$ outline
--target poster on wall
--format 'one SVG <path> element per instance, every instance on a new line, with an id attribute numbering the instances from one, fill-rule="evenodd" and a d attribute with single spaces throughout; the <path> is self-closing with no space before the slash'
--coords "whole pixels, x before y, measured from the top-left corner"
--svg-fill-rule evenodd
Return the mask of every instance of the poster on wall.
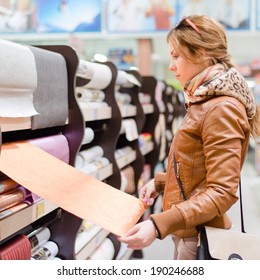
<path id="1" fill-rule="evenodd" d="M 34 28 L 35 24 L 35 5 L 33 0 L 0 0 L 0 32 L 10 33 L 17 32 L 26 32 L 30 31 Z"/>
<path id="2" fill-rule="evenodd" d="M 124 33 L 155 32 L 166 31 L 170 29 L 176 22 L 176 0 L 111 0 L 107 0 L 106 7 L 106 15 L 107 13 L 106 24 L 107 32 L 120 33 Z"/>
<path id="3" fill-rule="evenodd" d="M 227 30 L 233 30 L 250 29 L 250 18 L 251 0 L 221 0 L 213 2 L 210 0 L 179 0 L 178 3 L 179 18 L 189 15 L 194 14 L 200 14 L 207 15 L 215 19 L 221 23 Z"/>
<path id="4" fill-rule="evenodd" d="M 256 0 L 256 11 L 255 15 L 256 21 L 256 28 L 259 32 L 260 28 L 260 0 Z"/>
<path id="5" fill-rule="evenodd" d="M 0 32 L 11 33 L 16 33 L 35 32 L 39 33 L 68 32 L 101 32 L 102 4 L 102 0 L 54 0 L 0 0 Z"/>
<path id="6" fill-rule="evenodd" d="M 35 31 L 44 33 L 55 32 L 101 32 L 101 20 L 102 4 L 102 0 L 76 0 L 35 0 L 36 10 L 37 27 Z"/>

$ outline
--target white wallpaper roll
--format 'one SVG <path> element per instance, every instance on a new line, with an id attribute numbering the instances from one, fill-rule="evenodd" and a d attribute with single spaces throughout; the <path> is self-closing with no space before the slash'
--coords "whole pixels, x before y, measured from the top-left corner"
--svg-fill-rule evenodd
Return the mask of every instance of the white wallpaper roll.
<path id="1" fill-rule="evenodd" d="M 58 253 L 59 249 L 56 243 L 52 241 L 48 241 L 41 245 L 37 251 L 32 255 L 31 259 L 34 260 L 47 260 L 48 258 L 52 258 L 56 256 Z"/>
<path id="2" fill-rule="evenodd" d="M 32 52 L 28 47 L 18 44 L 3 40 L 0 40 L 1 65 L 0 74 L 0 102 L 1 106 L 0 117 L 30 117 L 38 114 L 33 105 L 33 93 L 37 87 L 37 72 L 35 58 Z"/>
<path id="3" fill-rule="evenodd" d="M 106 238 L 101 244 L 89 258 L 89 259 L 94 260 L 112 260 L 115 253 L 115 250 L 113 242 L 108 238 Z"/>
<path id="4" fill-rule="evenodd" d="M 82 144 L 87 144 L 92 142 L 94 138 L 94 132 L 92 128 L 88 127 L 85 128 L 84 136 L 82 142 Z"/>
<path id="5" fill-rule="evenodd" d="M 102 147 L 100 146 L 94 146 L 90 148 L 85 150 L 80 151 L 79 154 L 83 156 L 85 164 L 86 163 L 88 163 L 92 161 L 97 158 L 103 157 L 104 153 L 104 151 Z"/>
<path id="6" fill-rule="evenodd" d="M 126 72 L 122 70 L 119 70 L 117 75 L 116 82 L 117 85 L 121 85 L 125 87 L 133 87 L 134 85 L 141 86 L 140 82 L 137 80 L 135 76 Z"/>
<path id="7" fill-rule="evenodd" d="M 77 87 L 76 90 L 76 96 L 77 100 L 82 102 L 99 101 L 103 101 L 105 98 L 105 94 L 102 90 L 96 89 L 90 89 L 81 87 Z"/>
<path id="8" fill-rule="evenodd" d="M 49 240 L 51 235 L 50 229 L 46 227 L 41 227 L 36 233 L 29 237 L 29 238 L 31 245 L 32 251 L 36 250 L 40 246 Z"/>
<path id="9" fill-rule="evenodd" d="M 93 226 L 90 230 L 86 231 L 79 232 L 77 235 L 75 242 L 75 253 L 77 254 L 83 247 L 87 245 L 87 243 L 91 241 L 97 234 L 100 229 L 101 228 L 97 226 Z"/>
<path id="10" fill-rule="evenodd" d="M 101 89 L 105 89 L 110 83 L 112 79 L 112 74 L 111 70 L 107 65 L 103 64 L 80 60 L 80 63 L 78 71 L 77 76 L 90 80 L 90 82 L 83 86 L 86 88 Z"/>

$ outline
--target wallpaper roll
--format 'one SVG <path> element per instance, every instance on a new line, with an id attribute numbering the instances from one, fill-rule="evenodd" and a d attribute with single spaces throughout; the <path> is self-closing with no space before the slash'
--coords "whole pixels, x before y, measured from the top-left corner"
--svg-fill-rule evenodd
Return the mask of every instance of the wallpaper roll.
<path id="1" fill-rule="evenodd" d="M 103 64 L 80 60 L 80 63 L 78 71 L 77 76 L 91 80 L 85 85 L 84 86 L 85 88 L 100 89 L 105 89 L 110 83 L 112 79 L 112 74 L 111 70 L 107 65 Z"/>
<path id="2" fill-rule="evenodd" d="M 67 163 L 69 163 L 69 157 L 70 153 L 69 146 L 67 138 L 64 135 L 60 134 L 56 134 L 58 135 L 47 136 L 28 140 L 28 142 L 50 154 L 63 161 Z"/>
<path id="3" fill-rule="evenodd" d="M 15 189 L 18 185 L 15 181 L 9 178 L 5 178 L 5 179 L 0 180 L 0 194 L 1 194 L 8 191 Z"/>
<path id="4" fill-rule="evenodd" d="M 106 238 L 95 250 L 93 254 L 88 258 L 91 260 L 112 260 L 115 253 L 115 250 L 113 242 L 108 238 Z"/>
<path id="5" fill-rule="evenodd" d="M 94 146 L 85 150 L 80 151 L 79 154 L 80 155 L 84 158 L 84 162 L 85 164 L 90 162 L 97 158 L 103 157 L 104 153 L 104 151 L 102 147 L 100 146 Z"/>
<path id="6" fill-rule="evenodd" d="M 125 131 L 126 137 L 128 141 L 132 141 L 138 139 L 138 132 L 137 125 L 135 120 L 131 118 L 126 118 L 128 119 L 123 119 L 122 124 L 123 131 Z"/>
<path id="7" fill-rule="evenodd" d="M 35 232 L 34 232 L 29 235 L 28 236 L 31 246 L 31 250 L 33 251 L 39 248 L 39 247 L 50 239 L 51 233 L 49 228 L 44 226 L 45 227 L 42 227 Z"/>
<path id="8" fill-rule="evenodd" d="M 101 169 L 109 165 L 109 163 L 110 163 L 108 159 L 104 157 L 100 157 L 96 159 L 88 163 L 87 163 L 80 167 L 78 169 L 87 174 L 89 174 L 89 175 L 99 171 Z"/>
<path id="9" fill-rule="evenodd" d="M 84 138 L 83 136 L 82 144 L 88 144 L 92 142 L 94 138 L 94 132 L 92 128 L 88 127 L 86 127 L 84 131 Z"/>
<path id="10" fill-rule="evenodd" d="M 5 210 L 0 212 L 0 220 L 5 218 L 15 213 L 16 212 L 25 208 L 29 205 L 28 204 L 24 202 L 20 202 L 20 203 L 9 208 Z"/>
<path id="11" fill-rule="evenodd" d="M 55 242 L 51 241 L 47 241 L 40 246 L 36 252 L 32 254 L 31 259 L 34 260 L 47 260 L 48 258 L 52 258 L 56 256 L 57 255 L 59 250 L 58 246 Z"/>
<path id="12" fill-rule="evenodd" d="M 140 218 L 146 210 L 146 205 L 139 199 L 131 195 L 125 193 L 93 177 L 87 175 L 73 167 L 54 157 L 37 147 L 25 141 L 19 141 L 11 143 L 4 143 L 1 148 L 0 165 L 0 170 L 15 181 L 28 189 L 32 192 L 71 213 L 85 220 L 88 220 L 117 235 L 121 235 L 127 232 Z"/>
<path id="13" fill-rule="evenodd" d="M 120 171 L 122 181 L 121 182 L 121 190 L 127 193 L 132 194 L 134 193 L 135 189 L 135 173 L 133 167 L 129 165 L 130 166 L 128 166 Z"/>
<path id="14" fill-rule="evenodd" d="M 130 104 L 132 100 L 131 96 L 129 95 L 131 94 L 126 93 L 122 93 L 117 91 L 115 94 L 116 100 L 119 105 L 124 104 L 122 105 L 129 104 Z"/>
<path id="15" fill-rule="evenodd" d="M 29 139 L 28 142 L 41 149 L 66 163 L 69 163 L 70 152 L 67 138 L 62 134 L 56 134 L 58 135 L 54 135 L 43 137 L 33 139 Z M 38 201 L 40 198 L 37 194 L 33 193 L 32 194 L 32 198 L 34 202 Z"/>
<path id="16" fill-rule="evenodd" d="M 100 230 L 100 227 L 96 226 L 92 226 L 92 228 L 86 231 L 79 232 L 77 235 L 75 242 L 75 252 L 76 254 L 86 246 L 97 234 Z"/>
<path id="17" fill-rule="evenodd" d="M 20 189 L 16 189 L 9 192 L 5 193 L 4 193 L 0 195 L 0 211 L 2 211 L 11 207 L 17 204 L 18 204 L 23 201 L 25 197 L 25 193 Z"/>
<path id="18" fill-rule="evenodd" d="M 78 101 L 84 102 L 99 101 L 103 101 L 105 98 L 105 94 L 103 91 L 96 89 L 90 89 L 77 87 L 76 90 L 76 97 Z"/>
<path id="19" fill-rule="evenodd" d="M 68 86 L 67 71 L 66 62 L 63 56 L 58 53 L 30 46 L 30 48 L 34 55 L 36 64 L 38 84 L 36 89 L 34 95 L 33 103 L 39 115 L 32 117 L 32 129 L 37 129 L 57 126 L 65 124 L 68 118 Z"/>
<path id="20" fill-rule="evenodd" d="M 38 114 L 37 110 L 34 106 L 33 101 L 35 89 L 37 88 L 37 72 L 35 59 L 31 49 L 25 46 L 4 40 L 0 40 L 1 65 L 0 74 L 0 102 L 1 106 L 0 117 L 30 117 Z"/>
<path id="21" fill-rule="evenodd" d="M 119 70 L 118 73 L 116 80 L 116 84 L 121 85 L 125 87 L 133 87 L 134 85 L 141 86 L 141 84 L 134 75 L 128 73 L 122 70 Z"/>
<path id="22" fill-rule="evenodd" d="M 0 247 L 0 259 L 5 260 L 30 260 L 31 258 L 31 248 L 29 240 L 26 235 L 19 235 L 6 242 L 1 246 Z"/>

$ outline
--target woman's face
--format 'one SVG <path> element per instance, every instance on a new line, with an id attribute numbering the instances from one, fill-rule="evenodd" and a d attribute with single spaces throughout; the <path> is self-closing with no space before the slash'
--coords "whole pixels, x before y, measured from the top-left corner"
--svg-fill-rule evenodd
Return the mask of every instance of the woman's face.
<path id="1" fill-rule="evenodd" d="M 174 47 L 171 42 L 168 43 L 171 60 L 171 62 L 169 68 L 170 71 L 175 75 L 176 79 L 180 82 L 181 86 L 185 87 L 183 86 L 188 82 L 195 76 L 201 72 L 207 67 L 206 63 L 196 64 L 190 62 L 178 53 L 176 51 Z M 190 57 L 191 56 L 187 48 L 183 47 L 182 51 Z"/>

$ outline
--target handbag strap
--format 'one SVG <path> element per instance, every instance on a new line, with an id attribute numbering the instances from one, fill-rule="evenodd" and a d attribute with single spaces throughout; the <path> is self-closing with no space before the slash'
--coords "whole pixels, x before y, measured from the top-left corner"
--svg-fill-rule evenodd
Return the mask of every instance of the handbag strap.
<path id="1" fill-rule="evenodd" d="M 238 184 L 239 190 L 239 196 L 240 214 L 241 228 L 241 232 L 245 233 L 244 221 L 243 214 L 242 196 L 241 175 L 240 177 L 239 180 L 239 186 Z M 185 194 L 181 179 L 180 179 L 178 170 L 177 169 L 177 163 L 175 155 L 175 152 L 173 157 L 174 159 L 174 169 L 177 182 L 184 200 L 187 200 L 187 198 Z"/>
<path id="2" fill-rule="evenodd" d="M 239 194 L 240 200 L 239 198 L 240 210 L 241 228 L 241 230 L 244 234 L 245 233 L 244 220 L 243 215 L 243 211 L 242 196 L 242 188 L 241 181 L 241 177 L 240 175 L 239 182 Z"/>

